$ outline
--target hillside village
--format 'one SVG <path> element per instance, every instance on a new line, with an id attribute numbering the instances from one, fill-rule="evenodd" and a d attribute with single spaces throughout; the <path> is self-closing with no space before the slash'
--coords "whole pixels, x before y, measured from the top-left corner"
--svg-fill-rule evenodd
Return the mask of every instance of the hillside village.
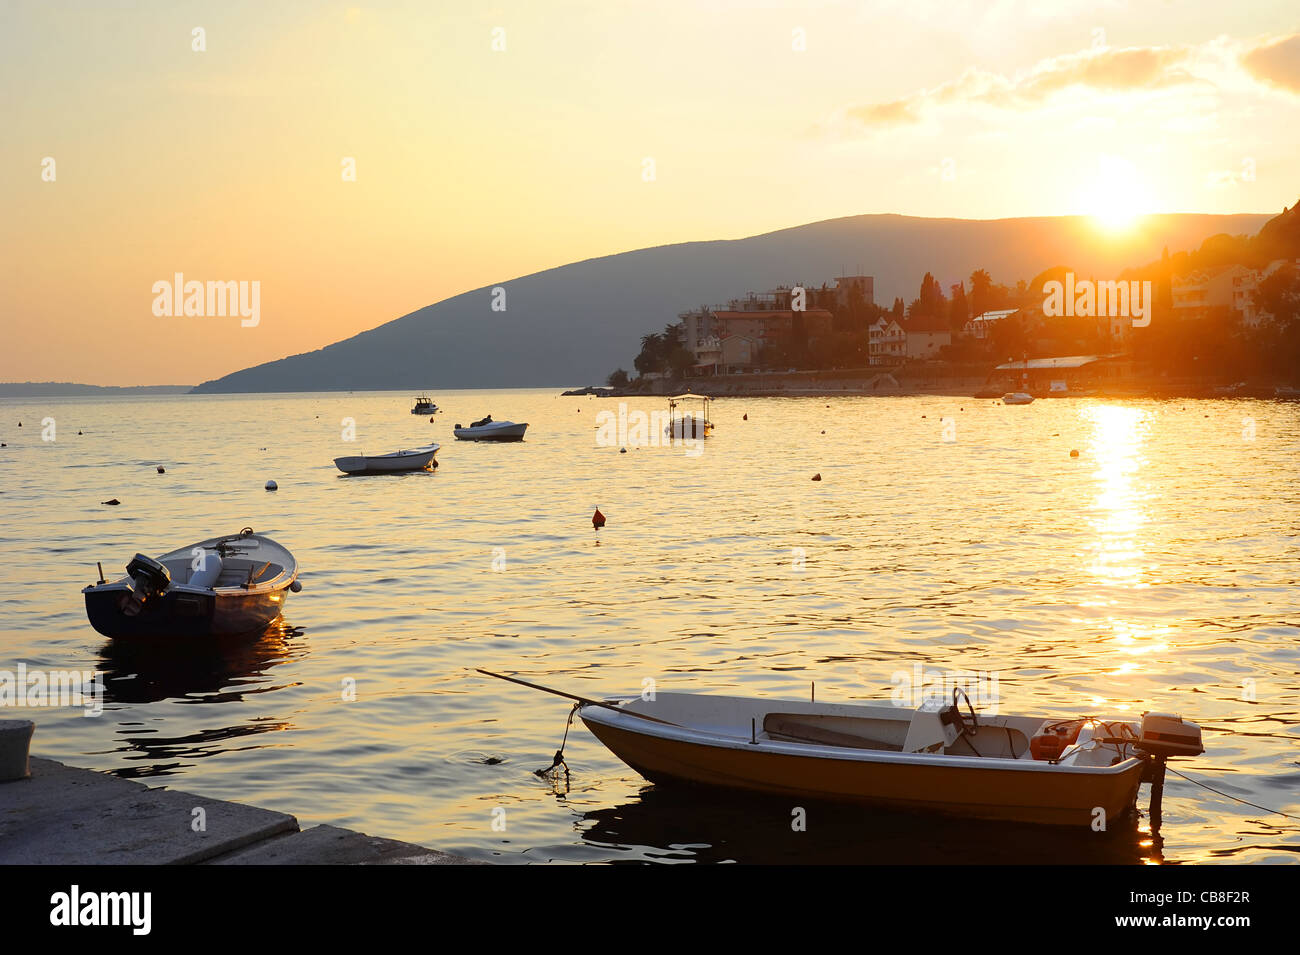
<path id="1" fill-rule="evenodd" d="M 1011 286 L 999 284 L 982 268 L 945 290 L 930 272 L 923 277 L 916 298 L 906 304 L 899 297 L 887 306 L 875 301 L 873 275 L 850 275 L 816 285 L 793 283 L 684 311 L 661 332 L 644 335 L 634 363 L 636 378 L 621 369 L 607 379 L 612 387 L 659 392 L 684 387 L 717 393 L 774 390 L 772 375 L 873 381 L 873 390 L 895 390 L 901 378 L 962 376 L 969 385 L 982 375 L 990 393 L 1015 384 L 1043 394 L 1085 393 L 1104 389 L 1184 393 L 1288 390 L 1300 377 L 1300 203 L 1268 222 L 1256 237 L 1213 236 L 1195 251 L 1169 256 L 1116 277 L 1075 276 L 1063 265 Z M 1044 301 L 1053 283 L 1072 292 L 1077 285 L 1132 285 L 1136 295 L 1144 282 L 1150 294 L 1145 321 L 1132 318 L 1126 303 L 1117 315 L 1104 296 L 1076 313 L 1071 298 L 1069 317 L 1051 314 Z"/>

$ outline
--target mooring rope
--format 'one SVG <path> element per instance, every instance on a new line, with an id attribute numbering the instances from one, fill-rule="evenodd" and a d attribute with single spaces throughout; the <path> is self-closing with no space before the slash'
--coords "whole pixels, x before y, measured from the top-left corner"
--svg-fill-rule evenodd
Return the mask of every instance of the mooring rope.
<path id="1" fill-rule="evenodd" d="M 582 704 L 576 702 L 571 709 L 567 719 L 561 745 L 554 755 L 552 764 L 547 768 L 535 770 L 535 775 L 542 777 L 549 775 L 559 766 L 563 766 L 567 777 L 570 771 L 564 759 L 564 749 L 567 742 L 567 735 L 572 724 L 573 718 Z"/>
<path id="2" fill-rule="evenodd" d="M 1184 774 L 1170 767 L 1166 766 L 1167 771 L 1176 775 L 1185 780 L 1231 800 L 1256 808 L 1271 814 L 1276 814 L 1289 819 L 1294 817 L 1279 810 L 1271 809 L 1219 790 Z"/>

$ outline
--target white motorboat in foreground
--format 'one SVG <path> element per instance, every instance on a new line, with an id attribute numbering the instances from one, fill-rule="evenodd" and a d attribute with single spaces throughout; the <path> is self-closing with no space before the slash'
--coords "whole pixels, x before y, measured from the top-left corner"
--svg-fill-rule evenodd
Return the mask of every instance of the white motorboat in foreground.
<path id="1" fill-rule="evenodd" d="M 509 421 L 495 421 L 489 416 L 474 422 L 468 427 L 464 427 L 458 423 L 454 429 L 454 435 L 458 440 L 479 441 L 521 441 L 528 426 L 528 423 L 516 423 Z"/>
<path id="2" fill-rule="evenodd" d="M 336 466 L 347 475 L 398 473 L 425 470 L 438 466 L 434 458 L 440 446 L 436 444 L 426 446 L 408 450 L 401 450 L 381 455 L 364 455 L 340 457 L 333 460 Z"/>
<path id="3" fill-rule="evenodd" d="M 1146 713 L 1139 722 L 1083 716 L 1078 719 L 977 715 L 961 691 L 954 691 L 951 705 L 937 700 L 912 709 L 889 704 L 844 704 L 764 699 L 658 691 L 652 700 L 637 697 L 591 700 L 486 671 L 480 672 L 579 701 L 576 710 L 588 729 L 627 765 L 654 783 L 688 783 L 814 799 L 861 803 L 892 809 L 1027 823 L 1091 826 L 1103 810 L 1108 824 L 1133 810 L 1141 782 L 1151 781 L 1154 820 L 1167 758 L 1194 755 L 1204 752 L 1199 726 L 1172 715 Z"/>
<path id="4" fill-rule="evenodd" d="M 301 590 L 296 559 L 284 546 L 245 527 L 239 534 L 210 539 L 174 550 L 156 559 L 138 553 L 127 566 L 127 576 L 109 583 L 104 580 L 83 589 L 88 618 L 96 631 L 110 638 L 179 640 L 189 637 L 220 636 L 260 631 L 279 616 L 288 593 Z"/>
<path id="5" fill-rule="evenodd" d="M 1026 405 L 1034 402 L 1034 397 L 1030 394 L 1025 392 L 1005 393 L 1001 399 L 1002 403 L 1006 405 Z"/>

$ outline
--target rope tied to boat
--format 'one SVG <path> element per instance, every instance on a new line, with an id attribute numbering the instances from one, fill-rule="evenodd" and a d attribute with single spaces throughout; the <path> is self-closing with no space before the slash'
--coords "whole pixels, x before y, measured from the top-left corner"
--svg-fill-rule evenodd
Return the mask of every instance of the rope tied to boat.
<path id="1" fill-rule="evenodd" d="M 535 775 L 545 778 L 553 774 L 558 767 L 563 767 L 567 782 L 569 775 L 569 769 L 564 759 L 564 749 L 567 742 L 568 732 L 572 725 L 574 717 L 582 704 L 579 702 L 574 704 L 568 715 L 561 745 L 554 755 L 552 764 L 548 767 L 534 771 Z"/>
<path id="2" fill-rule="evenodd" d="M 1295 817 L 1279 810 L 1269 808 L 1241 798 L 1220 790 L 1171 768 L 1167 767 L 1168 771 L 1190 783 L 1201 787 L 1209 791 L 1244 805 L 1261 810 L 1270 814 L 1275 814 L 1290 819 Z"/>

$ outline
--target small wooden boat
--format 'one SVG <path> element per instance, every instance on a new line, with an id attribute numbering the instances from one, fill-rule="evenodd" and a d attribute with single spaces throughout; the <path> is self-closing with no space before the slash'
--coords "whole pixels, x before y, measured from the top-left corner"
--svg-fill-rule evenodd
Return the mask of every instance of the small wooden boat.
<path id="1" fill-rule="evenodd" d="M 698 439 L 707 438 L 715 429 L 710 417 L 710 397 L 688 393 L 672 397 L 669 402 L 669 422 L 665 427 L 665 435 L 671 439 Z M 683 410 L 683 405 L 687 408 L 695 407 L 694 402 L 699 403 L 695 411 Z"/>
<path id="2" fill-rule="evenodd" d="M 1148 713 L 1139 721 L 980 715 L 954 691 L 952 704 L 929 702 L 914 710 L 888 704 L 832 704 L 657 691 L 653 701 L 639 697 L 591 700 L 491 673 L 487 674 L 578 700 L 576 711 L 590 731 L 620 759 L 652 783 L 684 783 L 993 820 L 1081 826 L 1094 824 L 1099 806 L 1111 822 L 1133 810 L 1141 782 L 1153 781 L 1153 817 L 1167 757 L 1202 754 L 1200 727 L 1176 716 Z"/>
<path id="3" fill-rule="evenodd" d="M 1026 405 L 1033 402 L 1034 398 L 1031 394 L 1024 392 L 1016 392 L 1014 393 L 1007 393 L 1002 396 L 1001 400 L 1004 405 Z"/>
<path id="4" fill-rule="evenodd" d="M 437 412 L 437 406 L 428 395 L 420 395 L 415 397 L 415 404 L 411 411 L 413 415 L 431 415 Z"/>
<path id="5" fill-rule="evenodd" d="M 529 424 L 506 421 L 495 421 L 489 416 L 474 422 L 467 428 L 457 423 L 454 429 L 454 435 L 458 440 L 477 441 L 495 441 L 506 442 L 521 441 Z"/>
<path id="6" fill-rule="evenodd" d="M 347 456 L 334 459 L 334 463 L 343 473 L 351 475 L 403 473 L 413 471 L 429 470 L 438 465 L 434 458 L 440 446 L 436 444 L 408 450 L 400 450 L 380 455 L 369 455 Z"/>
<path id="7" fill-rule="evenodd" d="M 83 589 L 88 617 L 94 629 L 105 636 L 118 639 L 177 639 L 259 632 L 280 616 L 287 593 L 301 590 L 296 559 L 284 546 L 245 527 L 239 534 L 206 540 L 174 550 L 156 559 L 137 553 L 127 566 L 127 576 L 111 582 L 102 580 Z"/>

